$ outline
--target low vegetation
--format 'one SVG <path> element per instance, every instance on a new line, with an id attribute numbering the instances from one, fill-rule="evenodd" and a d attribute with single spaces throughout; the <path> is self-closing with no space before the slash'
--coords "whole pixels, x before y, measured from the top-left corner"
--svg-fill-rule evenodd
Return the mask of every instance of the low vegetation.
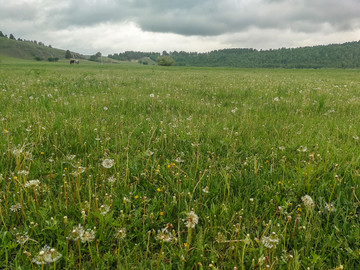
<path id="1" fill-rule="evenodd" d="M 67 63 L 19 62 L 7 60 L 0 67 L 0 95 L 3 105 L 0 110 L 0 268 L 11 269 L 130 269 L 343 269 L 357 269 L 360 255 L 359 195 L 360 82 L 359 70 L 327 70 L 209 69 L 129 65 L 102 65 L 92 62 L 74 66 Z"/>

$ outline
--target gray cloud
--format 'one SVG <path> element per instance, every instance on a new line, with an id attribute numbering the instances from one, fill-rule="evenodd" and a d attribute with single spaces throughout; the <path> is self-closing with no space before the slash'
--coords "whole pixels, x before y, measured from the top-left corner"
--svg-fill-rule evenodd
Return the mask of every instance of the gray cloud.
<path id="1" fill-rule="evenodd" d="M 145 31 L 205 36 L 210 35 L 218 35 L 242 31 L 251 27 L 284 29 L 290 27 L 293 31 L 306 32 L 313 32 L 324 24 L 329 24 L 336 30 L 342 31 L 351 29 L 360 25 L 360 19 L 358 15 L 360 8 L 360 0 L 287 0 L 225 0 L 221 1 L 215 0 L 172 0 L 87 0 L 83 1 L 77 0 L 52 1 L 44 0 L 34 0 L 32 5 L 30 1 L 13 1 L 9 5 L 10 1 L 0 0 L 1 8 L 0 15 L 3 19 L 10 18 L 14 20 L 36 20 L 40 18 L 50 26 L 57 28 L 96 25 L 102 23 L 132 21 L 138 24 Z"/>
<path id="2" fill-rule="evenodd" d="M 300 37 L 305 40 L 310 36 L 313 40 L 316 36 L 325 39 L 330 36 L 334 39 L 342 33 L 346 33 L 350 40 L 355 40 L 360 38 L 354 34 L 360 32 L 360 0 L 354 0 L 208 0 L 58 0 L 20 0 L 14 1 L 0 0 L 0 27 L 3 32 L 15 31 L 16 36 L 41 39 L 41 36 L 48 36 L 51 40 L 55 40 L 55 35 L 62 35 L 62 41 L 67 39 L 69 44 L 75 37 L 67 36 L 76 33 L 76 41 L 80 42 L 84 37 L 94 43 L 90 46 L 101 46 L 101 43 L 88 36 L 94 35 L 109 39 L 112 35 L 119 36 L 119 40 L 125 47 L 125 42 L 120 41 L 122 35 L 137 41 L 137 37 L 128 32 L 136 28 L 136 35 L 146 35 L 146 41 L 151 41 L 149 33 L 162 41 L 167 40 L 157 34 L 171 35 L 172 40 L 196 40 L 195 45 L 207 42 L 213 46 L 242 46 L 252 41 L 257 44 L 261 41 L 266 47 L 276 44 L 282 45 L 285 40 L 296 40 Z M 131 24 L 133 28 L 119 27 Z M 100 29 L 101 33 L 91 32 Z M 288 41 L 284 46 L 292 43 Z"/>

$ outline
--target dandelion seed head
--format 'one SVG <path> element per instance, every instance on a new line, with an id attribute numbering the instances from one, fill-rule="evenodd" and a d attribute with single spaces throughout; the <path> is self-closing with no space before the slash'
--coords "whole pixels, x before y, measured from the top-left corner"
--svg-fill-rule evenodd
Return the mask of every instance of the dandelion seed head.
<path id="1" fill-rule="evenodd" d="M 308 195 L 306 195 L 301 198 L 303 203 L 308 210 L 312 210 L 315 206 L 315 203 L 314 203 L 312 198 Z"/>
<path id="2" fill-rule="evenodd" d="M 94 230 L 90 229 L 87 229 L 87 230 L 83 232 L 83 233 L 80 237 L 80 238 L 83 243 L 88 242 L 92 242 L 95 238 L 95 234 Z"/>
<path id="3" fill-rule="evenodd" d="M 103 167 L 108 169 L 112 167 L 113 167 L 114 164 L 114 160 L 112 159 L 104 159 L 102 163 L 102 165 Z"/>
<path id="4" fill-rule="evenodd" d="M 116 177 L 114 176 L 110 176 L 108 179 L 109 184 L 110 183 L 114 183 L 116 181 Z"/>
<path id="5" fill-rule="evenodd" d="M 84 228 L 79 224 L 78 226 L 73 227 L 73 229 L 70 234 L 68 238 L 71 240 L 76 241 L 80 239 L 84 232 Z"/>
<path id="6" fill-rule="evenodd" d="M 335 206 L 331 203 L 327 204 L 329 203 L 325 203 L 325 207 L 327 211 L 331 212 L 335 212 L 336 210 Z"/>
<path id="7" fill-rule="evenodd" d="M 162 228 L 164 229 L 159 230 L 156 237 L 157 240 L 163 242 L 171 242 L 173 240 L 173 236 L 172 235 L 168 230 L 167 228 Z"/>
<path id="8" fill-rule="evenodd" d="M 23 245 L 30 239 L 26 231 L 23 235 L 18 233 L 16 235 L 16 241 L 21 245 Z"/>
<path id="9" fill-rule="evenodd" d="M 99 209 L 99 210 L 102 215 L 106 215 L 110 210 L 110 206 L 105 204 L 106 205 L 101 205 Z"/>
<path id="10" fill-rule="evenodd" d="M 198 223 L 199 222 L 199 218 L 197 214 L 193 211 L 189 211 L 191 212 L 187 213 L 187 217 L 182 221 L 185 221 L 185 226 L 188 228 L 195 228 L 195 227 Z"/>
<path id="11" fill-rule="evenodd" d="M 265 247 L 270 249 L 275 248 L 279 241 L 279 240 L 275 232 L 274 232 L 269 236 L 264 236 L 262 240 L 262 242 Z"/>
<path id="12" fill-rule="evenodd" d="M 31 188 L 35 188 L 39 186 L 40 185 L 40 181 L 36 179 L 37 180 L 31 180 L 26 182 L 24 186 L 27 187 Z"/>
<path id="13" fill-rule="evenodd" d="M 21 208 L 21 204 L 20 203 L 16 203 L 15 205 L 10 206 L 10 211 L 15 212 L 19 211 Z"/>
<path id="14" fill-rule="evenodd" d="M 126 236 L 126 229 L 124 228 L 120 228 L 122 229 L 118 229 L 115 234 L 115 238 L 117 238 L 119 240 L 124 239 Z"/>

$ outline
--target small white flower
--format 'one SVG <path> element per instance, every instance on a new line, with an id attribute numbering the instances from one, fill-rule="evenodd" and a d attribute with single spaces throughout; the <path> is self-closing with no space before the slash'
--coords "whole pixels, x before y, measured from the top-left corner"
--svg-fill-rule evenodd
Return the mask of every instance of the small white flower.
<path id="1" fill-rule="evenodd" d="M 73 155 L 69 155 L 66 157 L 68 160 L 72 160 L 77 156 L 75 155 L 71 154 Z"/>
<path id="2" fill-rule="evenodd" d="M 152 151 L 148 149 L 148 150 L 145 151 L 145 155 L 149 157 L 153 155 L 155 153 L 153 152 Z"/>
<path id="3" fill-rule="evenodd" d="M 178 157 L 174 160 L 178 163 L 184 163 L 184 161 L 185 160 L 181 159 L 181 157 Z"/>
<path id="4" fill-rule="evenodd" d="M 208 194 L 209 192 L 209 187 L 207 186 L 201 190 L 203 191 L 203 192 Z"/>
<path id="5" fill-rule="evenodd" d="M 150 98 L 154 98 L 155 96 L 152 92 L 150 95 Z"/>

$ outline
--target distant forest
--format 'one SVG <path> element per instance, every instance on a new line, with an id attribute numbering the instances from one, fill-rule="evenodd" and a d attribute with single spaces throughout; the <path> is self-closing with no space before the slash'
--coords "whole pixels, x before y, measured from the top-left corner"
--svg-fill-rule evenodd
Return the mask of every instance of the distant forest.
<path id="1" fill-rule="evenodd" d="M 247 49 L 228 49 L 216 50 L 205 53 L 188 52 L 180 51 L 169 52 L 164 51 L 162 54 L 153 52 L 143 52 L 127 51 L 123 53 L 117 53 L 107 56 L 110 58 L 122 61 L 132 61 L 136 60 L 144 64 L 148 63 L 143 58 L 149 58 L 155 62 L 159 56 L 169 56 L 175 61 L 175 65 L 182 66 L 200 66 L 217 67 L 221 66 L 228 67 L 253 68 L 360 68 L 360 41 L 355 41 L 342 44 L 334 44 L 319 46 L 292 48 L 286 48 L 265 50 Z"/>

